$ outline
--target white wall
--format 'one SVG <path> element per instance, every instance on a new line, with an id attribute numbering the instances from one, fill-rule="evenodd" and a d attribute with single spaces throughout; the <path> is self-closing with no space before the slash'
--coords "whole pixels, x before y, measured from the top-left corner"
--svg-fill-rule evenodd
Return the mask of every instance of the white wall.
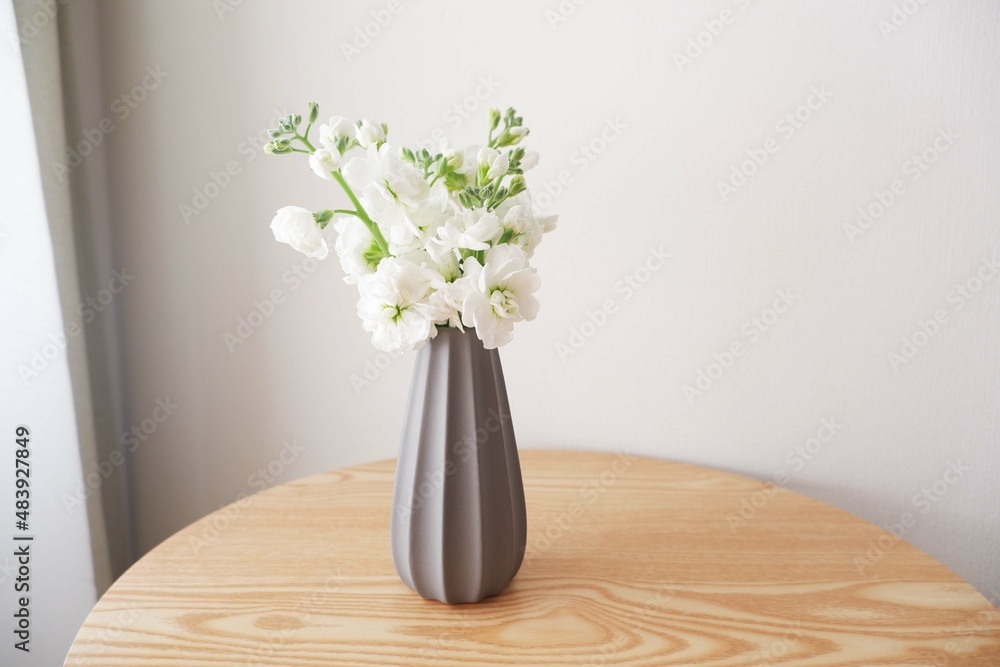
<path id="1" fill-rule="evenodd" d="M 543 282 L 541 317 L 520 329 L 503 355 L 521 447 L 617 449 L 700 463 L 767 479 L 784 472 L 788 486 L 881 523 L 916 515 L 905 536 L 985 591 L 1000 586 L 1000 400 L 1000 276 L 994 276 L 968 301 L 952 292 L 1000 253 L 999 5 L 989 2 L 915 4 L 911 17 L 891 2 L 779 3 L 506 2 L 502 3 L 109 1 L 101 3 L 106 113 L 116 120 L 108 140 L 118 261 L 137 276 L 121 300 L 129 422 L 151 418 L 158 398 L 179 406 L 135 452 L 131 468 L 137 537 L 140 553 L 196 518 L 263 484 L 256 470 L 276 460 L 286 439 L 305 449 L 275 477 L 278 482 L 333 467 L 394 456 L 413 357 L 396 360 L 358 393 L 350 380 L 377 356 L 354 316 L 356 294 L 330 260 L 299 284 L 289 277 L 304 258 L 274 241 L 267 227 L 274 210 L 289 203 L 318 208 L 344 202 L 299 159 L 263 157 L 257 138 L 277 111 L 298 111 L 315 98 L 326 112 L 388 121 L 396 142 L 417 142 L 442 127 L 460 144 L 481 138 L 486 107 L 514 105 L 525 115 L 542 162 L 529 183 L 538 193 L 565 170 L 569 183 L 545 209 L 561 214 L 561 226 L 536 255 Z M 230 354 L 223 336 L 275 289 L 286 299 L 250 338 Z M 735 341 L 746 349 L 701 396 L 688 400 L 683 389 L 711 365 Z M 149 66 L 169 73 L 125 119 L 114 114 L 113 100 L 141 82 Z M 845 228 L 896 179 L 899 193 L 884 215 L 853 241 Z M 630 299 L 615 285 L 661 246 L 672 256 Z M 577 351 L 563 358 L 557 349 L 609 298 L 618 309 Z M 775 149 L 747 183 L 724 200 L 718 186 L 752 150 Z M 341 47 L 366 21 L 392 7 L 400 10 L 349 63 Z M 689 65 L 678 67 L 676 57 L 725 10 L 727 21 Z M 764 331 L 755 326 L 781 290 L 791 293 L 792 306 Z M 467 122 L 451 109 L 474 94 L 484 78 L 493 87 Z M 838 432 L 805 459 L 795 452 L 819 432 L 825 419 L 836 422 Z M 887 356 L 915 334 L 923 345 L 912 359 L 894 370 Z M 208 188 L 208 206 L 186 223 L 178 207 Z M 792 132 L 783 118 L 811 100 L 816 109 Z M 925 342 L 918 325 L 940 310 L 947 319 Z M 208 184 L 231 161 L 239 173 L 219 190 Z M 929 147 L 934 164 L 914 174 L 911 159 Z M 958 134 L 952 142 L 933 149 L 939 131 Z M 550 12 L 561 6 L 573 11 L 554 26 Z M 580 150 L 589 144 L 604 151 L 591 162 Z M 939 482 L 955 461 L 963 473 Z"/>

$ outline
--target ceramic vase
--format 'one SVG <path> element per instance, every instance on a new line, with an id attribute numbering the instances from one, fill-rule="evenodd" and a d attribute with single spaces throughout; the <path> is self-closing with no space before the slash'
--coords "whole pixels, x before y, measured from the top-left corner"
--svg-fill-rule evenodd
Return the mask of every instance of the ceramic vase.
<path id="1" fill-rule="evenodd" d="M 418 351 L 404 422 L 395 481 L 391 530 L 392 553 L 396 569 L 403 582 L 423 597 L 452 604 L 476 602 L 503 591 L 522 564 L 526 541 L 526 511 L 521 474 L 505 385 L 498 350 L 486 350 L 473 329 L 465 332 L 452 328 L 439 328 L 437 336 Z"/>

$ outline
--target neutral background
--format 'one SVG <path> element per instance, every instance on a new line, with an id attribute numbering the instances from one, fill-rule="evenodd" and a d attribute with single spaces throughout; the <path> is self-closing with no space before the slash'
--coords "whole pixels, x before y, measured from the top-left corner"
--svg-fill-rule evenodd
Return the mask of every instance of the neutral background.
<path id="1" fill-rule="evenodd" d="M 295 157 L 262 155 L 262 134 L 278 112 L 300 112 L 315 99 L 325 115 L 368 116 L 389 123 L 393 142 L 415 145 L 443 131 L 458 145 L 483 139 L 487 108 L 515 105 L 533 131 L 526 144 L 543 155 L 528 184 L 561 223 L 535 255 L 543 282 L 539 320 L 519 327 L 503 358 L 520 447 L 620 450 L 699 463 L 778 482 L 889 527 L 911 514 L 902 536 L 953 568 L 996 602 L 1000 588 L 1000 276 L 989 262 L 1000 259 L 1000 5 L 991 2 L 687 3 L 609 2 L 308 2 L 103 0 L 90 18 L 101 47 L 74 60 L 78 76 L 97 76 L 98 102 L 81 112 L 78 140 L 106 116 L 115 122 L 96 152 L 105 172 L 111 253 L 92 290 L 123 269 L 135 277 L 114 301 L 124 432 L 152 417 L 158 400 L 178 406 L 132 452 L 127 472 L 135 555 L 141 555 L 190 521 L 265 486 L 333 467 L 395 456 L 413 356 L 389 360 L 372 348 L 355 315 L 356 290 L 342 282 L 335 257 L 317 265 L 273 240 L 268 225 L 276 208 L 291 204 L 317 209 L 344 203 L 343 196 Z M 123 119 L 114 101 L 141 84 L 149 69 L 165 73 Z M 763 495 L 732 508 L 734 529 L 768 507 Z M 661 268 L 646 270 L 652 247 L 671 255 Z M 865 230 L 856 226 L 862 206 L 878 213 Z M 859 581 L 878 567 L 876 552 L 859 568 Z M 781 292 L 792 304 L 771 312 Z M 726 358 L 733 343 L 743 344 L 740 357 Z M 753 175 L 732 182 L 734 167 Z M 630 291 L 625 277 L 646 282 Z"/>

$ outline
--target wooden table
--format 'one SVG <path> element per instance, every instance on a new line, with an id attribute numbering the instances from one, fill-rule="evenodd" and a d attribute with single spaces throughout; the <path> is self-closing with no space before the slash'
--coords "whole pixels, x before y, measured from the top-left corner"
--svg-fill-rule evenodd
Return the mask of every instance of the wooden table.
<path id="1" fill-rule="evenodd" d="M 223 665 L 327 666 L 332 665 L 772 665 L 821 666 L 844 665 L 1000 665 L 1000 613 L 979 593 L 940 563 L 888 532 L 821 502 L 741 476 L 683 464 L 626 455 L 525 450 L 521 454 L 528 509 L 528 551 L 520 573 L 505 593 L 475 605 L 450 606 L 421 599 L 397 579 L 390 556 L 389 523 L 394 461 L 385 461 L 328 472 L 276 487 L 207 516 L 159 545 L 116 582 L 90 614 L 67 658 L 66 665 L 205 667 Z"/>

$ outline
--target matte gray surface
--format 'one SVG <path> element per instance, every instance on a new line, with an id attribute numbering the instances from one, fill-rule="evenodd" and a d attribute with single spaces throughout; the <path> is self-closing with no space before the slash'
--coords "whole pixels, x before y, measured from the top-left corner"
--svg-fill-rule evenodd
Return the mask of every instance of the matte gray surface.
<path id="1" fill-rule="evenodd" d="M 466 333 L 445 327 L 418 352 L 404 423 L 395 483 L 391 534 L 394 563 L 401 580 L 423 597 L 450 603 L 475 602 L 502 591 L 515 575 L 523 559 L 526 540 L 526 515 L 520 467 L 498 350 L 486 350 L 473 330 Z"/>

